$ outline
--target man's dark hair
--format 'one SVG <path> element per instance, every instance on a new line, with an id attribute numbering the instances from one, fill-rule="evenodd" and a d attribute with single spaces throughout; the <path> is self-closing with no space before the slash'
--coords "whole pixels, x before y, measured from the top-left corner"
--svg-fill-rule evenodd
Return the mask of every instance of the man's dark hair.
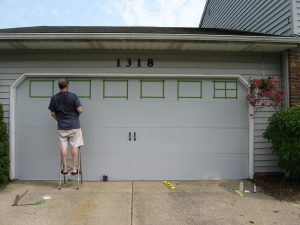
<path id="1" fill-rule="evenodd" d="M 69 82 L 66 78 L 62 78 L 58 80 L 58 85 L 60 89 L 62 89 L 68 86 Z"/>

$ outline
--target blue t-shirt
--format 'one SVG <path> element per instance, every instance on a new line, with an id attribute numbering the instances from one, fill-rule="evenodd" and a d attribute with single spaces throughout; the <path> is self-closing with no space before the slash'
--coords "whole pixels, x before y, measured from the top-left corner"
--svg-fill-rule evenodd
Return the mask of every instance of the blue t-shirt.
<path id="1" fill-rule="evenodd" d="M 76 129 L 80 128 L 79 115 L 77 111 L 77 108 L 82 105 L 81 104 L 77 95 L 73 93 L 69 92 L 59 92 L 51 98 L 50 104 L 48 108 L 51 112 L 55 112 L 57 121 L 58 123 L 58 130 L 65 130 Z"/>

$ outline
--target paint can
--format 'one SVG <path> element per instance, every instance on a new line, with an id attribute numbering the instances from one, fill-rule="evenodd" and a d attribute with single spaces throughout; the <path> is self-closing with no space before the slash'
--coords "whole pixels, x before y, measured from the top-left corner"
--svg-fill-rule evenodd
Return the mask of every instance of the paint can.
<path id="1" fill-rule="evenodd" d="M 105 174 L 103 176 L 103 180 L 102 178 L 103 182 L 107 182 L 108 180 L 108 176 L 109 175 Z"/>

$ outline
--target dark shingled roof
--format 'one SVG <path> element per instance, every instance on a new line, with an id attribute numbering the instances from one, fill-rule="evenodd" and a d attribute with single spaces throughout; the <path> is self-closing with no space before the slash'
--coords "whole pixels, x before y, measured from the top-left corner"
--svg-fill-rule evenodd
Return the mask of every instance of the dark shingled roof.
<path id="1" fill-rule="evenodd" d="M 239 31 L 226 30 L 218 29 L 194 28 L 176 27 L 145 27 L 131 26 L 133 27 L 125 26 L 120 27 L 112 26 L 37 26 L 35 27 L 24 27 L 12 28 L 0 29 L 0 33 L 49 33 L 53 34 L 58 33 L 145 33 L 168 34 L 184 34 L 223 35 L 231 35 L 254 36 L 275 36 L 273 35 L 269 35 L 258 33 Z"/>

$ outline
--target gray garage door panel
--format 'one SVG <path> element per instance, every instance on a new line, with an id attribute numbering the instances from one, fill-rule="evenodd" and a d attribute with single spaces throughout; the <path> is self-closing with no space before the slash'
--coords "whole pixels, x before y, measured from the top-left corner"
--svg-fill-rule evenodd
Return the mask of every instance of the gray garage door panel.
<path id="1" fill-rule="evenodd" d="M 16 145 L 16 154 L 20 153 L 24 154 L 26 153 L 35 154 L 33 153 L 40 154 L 55 154 L 59 153 L 59 145 L 57 131 L 55 128 L 50 128 L 46 129 L 43 127 L 25 128 L 27 127 L 19 127 L 16 131 L 17 140 Z"/>
<path id="2" fill-rule="evenodd" d="M 28 153 L 17 153 L 16 156 L 16 178 L 22 180 L 57 180 L 59 175 L 59 164 L 60 160 L 58 152 L 55 153 L 57 154 L 46 154 L 40 153 L 42 154 L 32 153 L 34 154 Z"/>
<path id="3" fill-rule="evenodd" d="M 249 174 L 248 123 L 248 116 L 247 103 L 245 99 L 247 91 L 238 83 L 238 99 L 214 99 L 213 94 L 213 81 L 209 80 L 202 81 L 202 99 L 177 99 L 177 80 L 165 80 L 164 98 L 141 98 L 140 80 L 128 80 L 128 98 L 103 98 L 103 79 L 92 79 L 90 85 L 89 81 L 75 81 L 74 86 L 83 97 L 80 99 L 84 107 L 84 112 L 80 118 L 83 131 L 85 145 L 82 149 L 84 180 L 99 180 L 103 173 L 107 173 L 112 180 L 152 180 L 175 179 L 189 180 L 202 179 L 232 179 L 247 178 Z M 52 83 L 57 86 L 57 81 L 43 83 L 39 88 L 39 82 L 33 82 L 32 88 L 38 88 L 30 91 L 36 96 L 30 96 L 29 87 L 30 82 L 26 79 L 17 90 L 16 123 L 16 179 L 40 180 L 57 179 L 59 168 L 59 147 L 56 128 L 56 122 L 51 118 L 48 108 L 50 98 L 46 96 L 50 92 L 42 89 L 46 86 L 50 88 Z M 188 95 L 199 94 L 199 82 L 197 83 L 180 83 L 181 95 Z M 145 83 L 143 95 L 162 95 L 160 82 Z M 112 88 L 105 94 L 110 95 L 116 94 L 121 95 L 126 93 L 126 82 L 116 84 L 112 82 L 105 88 Z M 133 140 L 133 133 L 136 132 L 137 140 Z M 129 131 L 132 135 L 132 141 L 129 141 Z M 114 91 L 119 86 L 124 89 Z M 58 88 L 54 87 L 54 93 Z"/>
<path id="4" fill-rule="evenodd" d="M 89 153 L 113 153 L 113 154 L 126 152 L 133 153 L 141 153 L 146 152 L 151 153 L 187 153 L 222 154 L 226 153 L 233 154 L 244 154 L 249 152 L 245 147 L 245 143 L 235 142 L 225 145 L 220 148 L 220 142 L 224 143 L 235 138 L 247 138 L 248 130 L 234 129 L 180 128 L 107 128 L 100 129 L 92 128 L 83 128 L 85 143 L 84 152 Z M 16 133 L 18 140 L 16 147 L 18 153 L 50 153 L 57 152 L 59 147 L 57 133 L 55 128 L 50 129 L 40 128 L 19 128 Z M 133 141 L 133 133 L 136 132 L 137 140 Z M 132 141 L 129 141 L 129 132 L 132 132 Z"/>
<path id="5" fill-rule="evenodd" d="M 98 180 L 103 173 L 107 173 L 112 180 L 163 180 L 167 179 L 172 180 L 218 179 L 227 179 L 248 178 L 248 163 L 243 163 L 248 160 L 248 154 L 231 154 L 215 155 L 205 154 L 201 155 L 181 154 L 165 154 L 155 155 L 149 154 L 145 155 L 133 154 L 103 155 L 85 154 L 84 157 L 83 163 L 88 163 L 90 167 L 97 168 L 97 169 L 85 171 L 85 176 L 92 180 Z M 221 164 L 216 162 L 223 162 Z"/>
<path id="6" fill-rule="evenodd" d="M 113 154 L 134 153 L 147 153 L 151 154 L 168 153 L 168 154 L 175 153 L 208 154 L 248 154 L 247 146 L 248 142 L 236 142 L 220 145 L 220 143 L 226 143 L 234 138 L 247 139 L 248 135 L 248 130 L 244 129 L 228 129 L 194 128 L 104 128 L 100 129 L 94 128 L 83 128 L 84 136 L 86 143 L 84 149 L 85 153 Z M 129 132 L 131 132 L 132 140 L 129 142 Z M 136 141 L 134 141 L 134 132 L 136 132 Z"/>
<path id="7" fill-rule="evenodd" d="M 219 127 L 223 127 L 248 128 L 248 120 L 245 121 L 245 115 L 242 113 L 247 113 L 247 108 L 244 103 L 230 100 L 227 102 L 200 102 L 202 103 L 192 101 L 190 102 L 179 102 L 175 101 L 170 102 L 161 100 L 160 102 L 155 101 L 141 102 L 124 101 L 120 102 L 111 101 L 107 102 L 92 101 L 86 105 L 85 114 L 82 115 L 81 120 L 83 125 L 89 127 Z M 94 122 L 88 118 L 91 112 L 99 117 Z M 113 117 L 111 114 L 113 111 Z"/>
<path id="8" fill-rule="evenodd" d="M 171 180 L 220 179 L 227 179 L 248 178 L 248 163 L 243 163 L 248 161 L 248 154 L 223 154 L 215 155 L 205 154 L 201 155 L 181 154 L 140 155 L 136 154 L 89 154 L 83 153 L 82 161 L 85 180 L 100 180 L 104 173 L 108 174 L 110 180 L 163 180 L 167 179 Z M 59 158 L 58 154 L 19 154 L 16 158 L 17 167 L 16 170 L 16 178 L 24 180 L 52 180 L 58 179 L 59 173 Z M 180 166 L 184 163 L 189 166 Z M 222 161 L 222 164 L 216 163 Z"/>
<path id="9" fill-rule="evenodd" d="M 18 116 L 16 118 L 16 126 L 19 127 L 24 127 L 28 128 L 35 127 L 52 127 L 56 128 L 57 126 L 53 119 L 50 115 L 50 111 L 48 109 L 50 99 L 46 99 L 48 100 L 37 100 L 29 101 L 31 100 L 18 101 L 17 104 L 16 109 L 16 113 Z"/>

